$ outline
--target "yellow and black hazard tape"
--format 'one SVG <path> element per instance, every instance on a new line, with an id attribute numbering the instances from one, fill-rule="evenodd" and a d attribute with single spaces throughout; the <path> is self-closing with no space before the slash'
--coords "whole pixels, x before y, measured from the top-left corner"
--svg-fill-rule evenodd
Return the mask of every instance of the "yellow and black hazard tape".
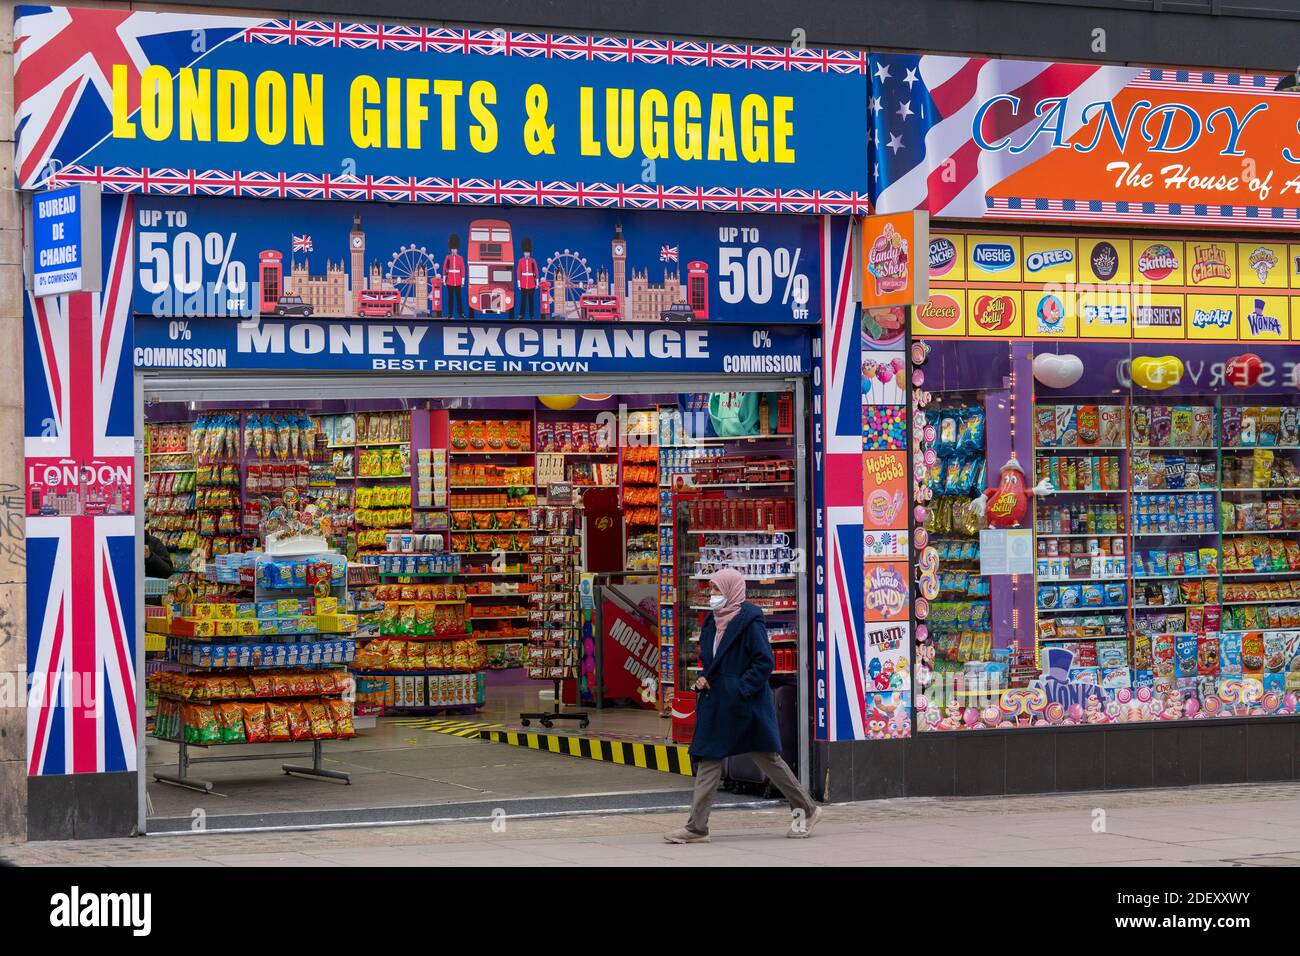
<path id="1" fill-rule="evenodd" d="M 500 724 L 481 721 L 469 721 L 450 718 L 407 718 L 394 721 L 394 725 L 465 738 L 477 738 L 484 729 L 500 727 Z"/>
<path id="2" fill-rule="evenodd" d="M 518 731 L 482 730 L 479 735 L 481 739 L 540 751 L 572 756 L 686 776 L 694 776 L 687 745 L 658 744 L 607 739 L 603 738 Z"/>

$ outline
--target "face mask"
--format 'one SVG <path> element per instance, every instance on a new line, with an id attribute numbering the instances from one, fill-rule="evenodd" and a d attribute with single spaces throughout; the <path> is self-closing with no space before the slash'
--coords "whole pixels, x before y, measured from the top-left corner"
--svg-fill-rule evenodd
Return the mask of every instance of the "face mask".
<path id="1" fill-rule="evenodd" d="M 709 607 L 713 610 L 717 610 L 723 607 L 725 603 L 725 596 L 718 594 L 710 596 L 709 601 Z"/>

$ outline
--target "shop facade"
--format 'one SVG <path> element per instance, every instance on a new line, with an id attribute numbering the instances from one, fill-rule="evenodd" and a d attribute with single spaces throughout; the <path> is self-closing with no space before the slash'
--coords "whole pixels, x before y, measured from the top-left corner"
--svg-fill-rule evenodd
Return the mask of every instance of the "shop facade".
<path id="1" fill-rule="evenodd" d="M 873 202 L 876 213 L 928 212 L 927 287 L 907 320 L 900 308 L 864 312 L 862 335 L 866 517 L 865 679 L 886 692 L 866 695 L 865 736 L 904 742 L 858 745 L 852 763 L 855 796 L 1007 793 L 1293 779 L 1297 738 L 1296 547 L 1294 432 L 1297 382 L 1293 295 L 1300 281 L 1294 140 L 1297 103 L 1272 76 L 1249 73 L 978 60 L 973 58 L 872 54 Z M 878 239 L 863 249 L 867 271 L 881 275 L 864 295 L 888 294 L 889 244 Z M 881 551 L 881 541 L 910 533 L 912 567 Z M 877 427 L 905 414 L 912 431 L 879 436 Z M 911 469 L 903 478 L 891 462 L 908 440 Z M 905 385 L 882 394 L 881 378 L 906 375 Z M 890 522 L 896 500 L 907 502 L 911 517 Z M 897 589 L 910 582 L 910 607 L 899 608 Z"/>
<path id="2" fill-rule="evenodd" d="M 598 564 L 565 496 L 612 489 L 617 575 L 648 587 L 656 648 L 640 653 L 663 728 L 688 671 L 686 618 L 730 529 L 762 538 L 746 552 L 758 592 L 768 586 L 786 678 L 811 714 L 811 648 L 824 617 L 826 453 L 838 437 L 822 409 L 846 394 L 839 384 L 856 330 L 851 217 L 866 211 L 865 152 L 831 147 L 837 136 L 865 144 L 865 117 L 845 119 L 833 105 L 866 97 L 866 57 L 861 53 L 139 12 L 20 8 L 16 28 L 30 52 L 17 79 L 18 183 L 35 194 L 37 220 L 93 195 L 99 221 L 83 255 L 99 264 L 98 290 L 27 296 L 24 341 L 28 552 L 26 741 L 29 839 L 147 831 L 145 783 L 157 776 L 156 742 L 187 744 L 184 693 L 210 695 L 218 721 L 231 690 L 220 673 L 172 674 L 177 655 L 225 634 L 223 581 L 273 519 L 338 542 L 331 550 L 379 571 L 380 594 L 411 610 L 411 631 L 379 631 L 369 661 L 355 686 L 358 723 L 363 699 L 423 705 L 475 665 L 432 651 L 435 605 L 462 603 L 454 631 L 530 655 L 528 631 L 496 619 L 523 590 L 481 595 L 449 571 L 529 580 L 542 569 L 564 577 L 537 606 L 568 638 L 544 640 L 564 704 L 592 703 L 578 573 Z M 47 80 L 40 54 L 96 49 L 96 34 L 118 36 L 133 55 L 102 70 L 103 84 L 84 89 Z M 146 529 L 180 562 L 199 552 L 179 601 L 138 567 Z M 685 463 L 697 443 L 742 472 L 696 486 Z M 720 431 L 707 406 L 723 392 L 737 395 L 737 421 L 753 396 L 755 422 Z M 363 642 L 341 607 L 327 635 L 354 656 Z M 800 720 L 795 762 L 815 780 L 812 721 Z M 409 562 L 423 560 L 452 582 L 427 597 Z M 696 529 L 691 562 L 672 552 L 675 526 Z M 856 395 L 847 392 L 846 439 L 857 446 Z M 245 715 L 233 733 L 251 744 L 263 718 Z M 285 495 L 301 476 L 314 518 Z M 29 269 L 35 287 L 54 259 L 42 256 Z M 483 470 L 511 474 L 488 494 Z M 735 503 L 735 514 L 706 509 L 708 499 Z M 247 626 L 269 627 L 253 601 Z"/>

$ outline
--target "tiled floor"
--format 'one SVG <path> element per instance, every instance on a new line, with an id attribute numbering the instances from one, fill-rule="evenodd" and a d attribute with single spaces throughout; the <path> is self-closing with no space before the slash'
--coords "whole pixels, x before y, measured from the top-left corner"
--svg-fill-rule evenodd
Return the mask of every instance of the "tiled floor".
<path id="1" fill-rule="evenodd" d="M 789 815 L 780 809 L 719 809 L 713 819 L 713 840 L 709 845 L 675 846 L 663 843 L 662 832 L 681 824 L 680 814 L 649 813 L 505 819 L 495 827 L 489 822 L 242 835 L 203 834 L 75 843 L 40 843 L 0 849 L 0 855 L 20 864 L 42 865 L 299 866 L 578 866 L 589 864 L 628 866 L 797 866 L 878 865 L 883 855 L 894 865 L 945 867 L 973 864 L 1059 866 L 1300 866 L 1300 785 L 1273 784 L 1170 790 L 1017 797 L 887 800 L 827 807 L 825 821 L 809 841 L 784 839 Z"/>

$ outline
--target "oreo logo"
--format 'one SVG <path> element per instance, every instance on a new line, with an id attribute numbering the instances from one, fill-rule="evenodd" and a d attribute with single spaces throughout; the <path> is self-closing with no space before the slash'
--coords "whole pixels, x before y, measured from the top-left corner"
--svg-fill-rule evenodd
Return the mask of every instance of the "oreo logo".
<path id="1" fill-rule="evenodd" d="M 929 268 L 931 276 L 941 276 L 949 272 L 955 264 L 957 256 L 957 249 L 955 245 L 950 239 L 939 237 L 930 240 L 929 247 Z"/>
<path id="2" fill-rule="evenodd" d="M 1093 247 L 1090 258 L 1090 266 L 1095 277 L 1102 281 L 1109 281 L 1117 275 L 1119 266 L 1119 255 L 1115 246 L 1107 241 L 1100 241 Z"/>
<path id="3" fill-rule="evenodd" d="M 1016 251 L 1012 245 L 1004 243 L 977 243 L 972 253 L 972 260 L 976 266 L 987 272 L 998 272 L 1008 270 L 1016 264 Z"/>
<path id="4" fill-rule="evenodd" d="M 1058 265 L 1068 264 L 1074 262 L 1074 255 L 1072 250 L 1065 248 L 1057 248 L 1031 253 L 1025 257 L 1025 265 L 1028 271 L 1037 272 L 1043 269 Z"/>

